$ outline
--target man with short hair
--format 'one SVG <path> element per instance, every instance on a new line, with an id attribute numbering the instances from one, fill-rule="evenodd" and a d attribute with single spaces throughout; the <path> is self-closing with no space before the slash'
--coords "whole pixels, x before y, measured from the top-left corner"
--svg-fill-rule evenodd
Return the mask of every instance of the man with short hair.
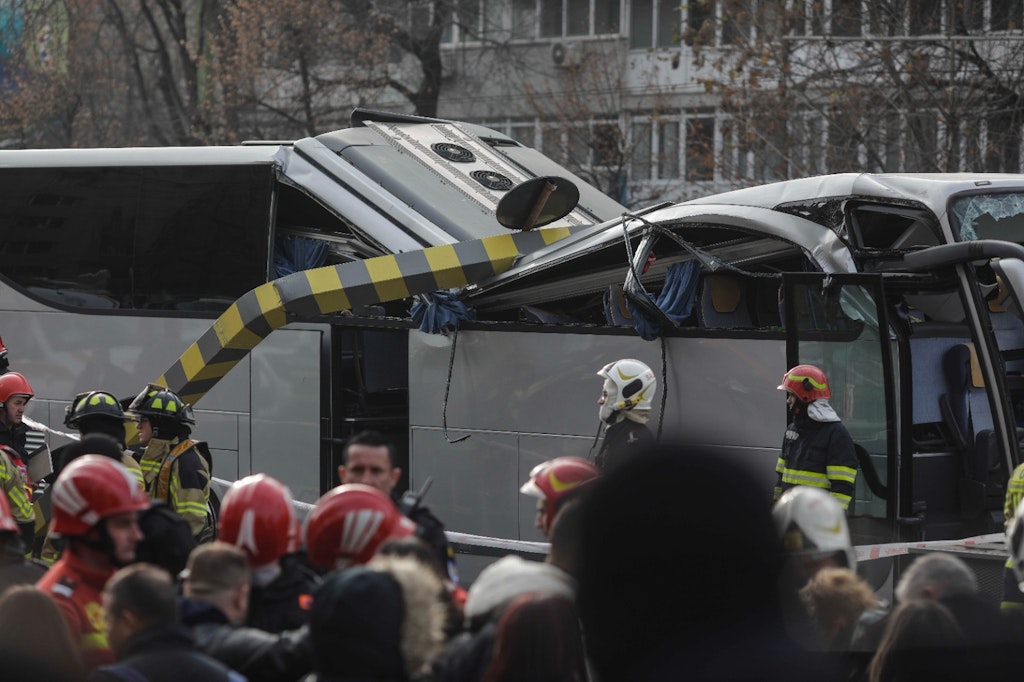
<path id="1" fill-rule="evenodd" d="M 103 609 L 107 638 L 118 659 L 119 664 L 100 667 L 92 676 L 92 680 L 101 682 L 109 680 L 143 679 L 153 682 L 187 680 L 191 682 L 237 682 L 245 680 L 243 676 L 197 650 L 190 633 L 178 623 L 177 587 L 170 575 L 161 568 L 148 564 L 135 564 L 120 570 L 112 576 L 103 591 Z"/>
<path id="2" fill-rule="evenodd" d="M 402 469 L 395 464 L 395 449 L 393 443 L 379 432 L 368 430 L 356 434 L 349 438 L 344 448 L 342 464 L 338 468 L 338 477 L 342 484 L 359 483 L 376 488 L 394 500 L 393 492 L 402 474 Z M 444 525 L 415 494 L 407 493 L 398 504 L 398 509 L 417 525 L 416 535 L 428 543 L 438 555 L 446 569 L 449 581 L 458 584 L 458 577 L 453 551 L 448 543 Z"/>
<path id="3" fill-rule="evenodd" d="M 148 498 L 130 473 L 118 462 L 105 456 L 88 454 L 73 461 L 63 470 L 53 486 L 51 532 L 67 539 L 67 545 L 61 557 L 37 583 L 37 587 L 51 595 L 64 615 L 74 641 L 79 647 L 87 668 L 94 668 L 114 660 L 104 629 L 100 595 L 105 584 L 118 568 L 134 561 L 136 545 L 143 537 L 138 524 L 138 513 L 148 507 Z"/>
<path id="4" fill-rule="evenodd" d="M 275 634 L 245 626 L 249 604 L 251 572 L 247 553 L 236 546 L 219 541 L 200 545 L 193 551 L 182 574 L 182 622 L 191 629 L 201 651 L 243 674 L 251 681 L 297 680 L 311 670 L 312 648 L 308 627 Z"/>

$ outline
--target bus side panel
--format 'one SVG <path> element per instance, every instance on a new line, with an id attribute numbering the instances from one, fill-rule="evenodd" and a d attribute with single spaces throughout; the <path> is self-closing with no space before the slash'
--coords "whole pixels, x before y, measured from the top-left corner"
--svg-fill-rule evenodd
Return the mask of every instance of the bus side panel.
<path id="1" fill-rule="evenodd" d="M 288 327 L 273 332 L 251 352 L 252 409 L 251 414 L 251 452 L 250 471 L 266 473 L 286 483 L 297 501 L 316 502 L 320 493 L 319 486 L 321 390 L 321 346 L 323 330 Z"/>
<path id="2" fill-rule="evenodd" d="M 470 439 L 450 445 L 440 433 L 451 342 L 446 336 L 409 332 L 411 472 L 414 488 L 430 474 L 434 479 L 428 503 L 451 530 L 493 536 L 539 539 L 526 521 L 532 514 L 515 496 L 533 464 L 558 455 L 590 456 L 593 439 L 599 426 L 597 401 L 602 381 L 594 373 L 608 361 L 631 356 L 650 364 L 662 385 L 660 345 L 621 335 L 479 331 L 459 332 L 448 400 L 447 419 L 450 439 L 472 432 Z M 722 448 L 749 464 L 770 494 L 786 417 L 784 401 L 776 387 L 785 369 L 785 342 L 780 338 L 675 337 L 667 341 L 667 400 L 664 412 L 663 438 L 677 436 L 694 443 Z M 657 433 L 663 387 L 659 387 L 652 412 L 651 430 Z"/>

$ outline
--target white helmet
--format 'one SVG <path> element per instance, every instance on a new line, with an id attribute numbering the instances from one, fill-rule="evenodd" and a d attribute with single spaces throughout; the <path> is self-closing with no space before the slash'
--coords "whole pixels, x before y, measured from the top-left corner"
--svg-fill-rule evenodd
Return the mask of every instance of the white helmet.
<path id="1" fill-rule="evenodd" d="M 621 359 L 604 366 L 597 374 L 605 379 L 605 390 L 608 394 L 605 402 L 601 407 L 601 418 L 607 421 L 615 412 L 634 410 L 650 410 L 657 386 L 656 376 L 647 364 L 634 359 Z"/>
<path id="2" fill-rule="evenodd" d="M 1012 568 L 1018 583 L 1019 588 L 1024 592 L 1024 517 L 1024 499 L 1017 507 L 1006 531 L 1006 542 L 1012 564 Z"/>
<path id="3" fill-rule="evenodd" d="M 823 557 L 832 554 L 841 554 L 846 563 L 846 567 L 852 571 L 856 569 L 856 558 L 852 545 L 846 515 L 841 503 L 823 489 L 805 486 L 798 486 L 784 491 L 773 509 L 773 518 L 785 554 L 792 556 Z"/>

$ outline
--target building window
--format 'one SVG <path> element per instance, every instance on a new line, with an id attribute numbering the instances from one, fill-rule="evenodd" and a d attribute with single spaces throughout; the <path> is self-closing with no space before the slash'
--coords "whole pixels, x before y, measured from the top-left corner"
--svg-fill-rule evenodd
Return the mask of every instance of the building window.
<path id="1" fill-rule="evenodd" d="M 620 0 L 538 0 L 540 4 L 540 36 L 547 38 L 594 35 L 617 34 L 620 29 Z"/>
<path id="2" fill-rule="evenodd" d="M 646 49 L 654 47 L 671 47 L 679 44 L 681 19 L 679 0 L 639 0 L 630 4 L 630 46 L 635 49 Z"/>

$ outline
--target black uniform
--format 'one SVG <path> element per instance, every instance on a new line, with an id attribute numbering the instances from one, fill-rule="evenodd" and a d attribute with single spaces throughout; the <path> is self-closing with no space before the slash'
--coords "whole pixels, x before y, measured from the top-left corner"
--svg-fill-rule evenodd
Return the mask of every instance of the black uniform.
<path id="1" fill-rule="evenodd" d="M 858 464 L 853 441 L 845 426 L 839 421 L 819 422 L 810 418 L 804 409 L 800 411 L 788 427 L 776 469 L 778 476 L 774 497 L 776 501 L 784 490 L 800 485 L 815 487 L 827 490 L 846 510 L 853 498 Z"/>
<path id="2" fill-rule="evenodd" d="M 276 633 L 297 629 L 308 622 L 313 593 L 320 581 L 319 575 L 306 563 L 303 553 L 284 555 L 280 560 L 281 572 L 274 580 L 264 587 L 251 586 L 247 625 L 271 633 Z"/>
<path id="3" fill-rule="evenodd" d="M 595 459 L 595 464 L 600 468 L 606 470 L 614 468 L 635 453 L 653 444 L 654 440 L 653 435 L 646 425 L 629 419 L 624 418 L 606 428 L 602 445 Z"/>
<path id="4" fill-rule="evenodd" d="M 30 429 L 22 422 L 11 427 L 4 422 L 0 420 L 0 446 L 6 446 L 12 448 L 21 459 L 27 461 L 28 457 L 27 448 L 27 435 Z"/>
<path id="5" fill-rule="evenodd" d="M 416 535 L 433 549 L 449 580 L 457 585 L 459 581 L 454 552 L 448 542 L 443 522 L 431 512 L 428 507 L 420 506 L 418 502 L 409 507 L 401 502 L 398 504 L 400 511 L 417 525 Z"/>

